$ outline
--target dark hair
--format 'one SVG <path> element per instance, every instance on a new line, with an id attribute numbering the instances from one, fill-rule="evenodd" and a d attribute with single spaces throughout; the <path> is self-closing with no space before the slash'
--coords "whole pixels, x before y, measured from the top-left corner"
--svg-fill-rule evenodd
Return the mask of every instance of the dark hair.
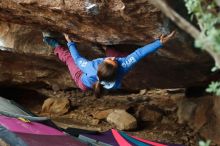
<path id="1" fill-rule="evenodd" d="M 100 98 L 102 95 L 103 89 L 103 85 L 100 84 L 100 81 L 98 81 L 93 85 L 94 93 L 94 94 L 96 98 Z"/>
<path id="2" fill-rule="evenodd" d="M 118 66 L 113 65 L 104 61 L 100 64 L 99 64 L 97 72 L 97 75 L 99 79 L 93 86 L 95 96 L 98 98 L 100 98 L 102 94 L 103 89 L 103 85 L 101 85 L 100 81 L 114 81 L 116 79 Z"/>

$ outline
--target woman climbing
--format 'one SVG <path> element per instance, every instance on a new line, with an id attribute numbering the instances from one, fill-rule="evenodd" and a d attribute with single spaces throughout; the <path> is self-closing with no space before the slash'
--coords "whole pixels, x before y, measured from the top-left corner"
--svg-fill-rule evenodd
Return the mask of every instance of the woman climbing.
<path id="1" fill-rule="evenodd" d="M 88 89 L 93 89 L 96 97 L 101 97 L 103 89 L 116 89 L 120 88 L 122 79 L 125 74 L 132 69 L 135 64 L 150 53 L 154 52 L 160 48 L 174 36 L 175 32 L 175 31 L 167 35 L 161 35 L 158 39 L 151 43 L 146 45 L 143 47 L 138 49 L 125 57 L 118 54 L 114 52 L 112 54 L 111 50 L 106 49 L 106 53 L 107 57 L 95 59 L 91 61 L 84 58 L 79 54 L 76 48 L 76 44 L 71 41 L 70 37 L 66 34 L 64 34 L 69 50 L 59 44 L 57 40 L 49 37 L 44 37 L 44 42 L 51 46 L 55 48 L 54 52 L 62 62 L 64 62 L 67 66 L 73 79 L 78 87 L 83 91 L 90 90 Z"/>

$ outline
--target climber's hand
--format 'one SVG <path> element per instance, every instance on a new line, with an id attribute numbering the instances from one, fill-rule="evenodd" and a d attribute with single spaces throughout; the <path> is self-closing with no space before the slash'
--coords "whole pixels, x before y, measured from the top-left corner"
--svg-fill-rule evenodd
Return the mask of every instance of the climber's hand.
<path id="1" fill-rule="evenodd" d="M 71 40 L 68 34 L 64 33 L 63 34 L 67 42 L 71 42 Z"/>
<path id="2" fill-rule="evenodd" d="M 172 39 L 176 32 L 177 31 L 172 31 L 170 34 L 166 35 L 162 34 L 159 38 L 161 43 L 163 44 L 167 43 L 170 39 Z"/>

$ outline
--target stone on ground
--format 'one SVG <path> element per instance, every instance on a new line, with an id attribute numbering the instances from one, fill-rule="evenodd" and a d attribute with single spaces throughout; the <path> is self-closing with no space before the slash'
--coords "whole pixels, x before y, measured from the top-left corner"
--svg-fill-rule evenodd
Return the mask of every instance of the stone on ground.
<path id="1" fill-rule="evenodd" d="M 64 114 L 68 112 L 70 108 L 70 100 L 67 98 L 49 98 L 45 100 L 42 107 L 42 112 L 45 113 L 57 115 L 59 116 Z"/>
<path id="2" fill-rule="evenodd" d="M 128 113 L 124 110 L 123 110 L 117 109 L 119 110 L 114 110 L 113 112 L 108 115 L 107 120 L 108 122 L 113 124 L 115 125 L 117 129 L 122 130 L 131 130 L 136 128 L 137 126 L 137 121 L 132 115 Z"/>

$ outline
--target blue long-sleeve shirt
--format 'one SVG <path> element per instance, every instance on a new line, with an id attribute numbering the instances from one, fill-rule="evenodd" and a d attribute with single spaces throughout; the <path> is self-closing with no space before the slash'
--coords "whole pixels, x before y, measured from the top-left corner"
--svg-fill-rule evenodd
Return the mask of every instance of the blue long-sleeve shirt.
<path id="1" fill-rule="evenodd" d="M 114 86 L 112 89 L 116 89 L 120 88 L 121 84 L 121 81 L 123 77 L 127 72 L 131 70 L 134 65 L 143 58 L 149 54 L 156 51 L 158 49 L 162 47 L 160 40 L 157 40 L 153 42 L 149 44 L 148 44 L 143 47 L 136 50 L 132 53 L 126 57 L 122 57 L 116 58 L 116 60 L 118 64 L 118 71 L 115 85 Z M 100 58 L 90 61 L 84 58 L 80 55 L 76 49 L 76 46 L 74 42 L 69 42 L 67 44 L 71 54 L 77 66 L 82 70 L 83 74 L 81 77 L 81 79 L 85 86 L 89 87 L 87 88 L 92 88 L 93 84 L 98 81 L 97 73 L 98 65 L 103 62 L 105 58 Z"/>

